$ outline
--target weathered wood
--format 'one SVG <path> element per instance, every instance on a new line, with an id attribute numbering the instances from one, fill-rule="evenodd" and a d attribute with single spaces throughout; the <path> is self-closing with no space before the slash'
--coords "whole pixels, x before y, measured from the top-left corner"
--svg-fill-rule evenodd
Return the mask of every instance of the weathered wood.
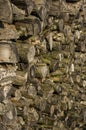
<path id="1" fill-rule="evenodd" d="M 49 14 L 51 16 L 59 16 L 60 14 L 60 5 L 59 1 L 52 1 L 52 3 L 50 7 Z"/>
<path id="2" fill-rule="evenodd" d="M 4 86 L 0 86 L 0 102 L 5 101 L 3 100 L 7 99 L 11 97 L 12 89 L 12 85 L 10 84 L 8 84 Z"/>
<path id="3" fill-rule="evenodd" d="M 0 63 L 17 63 L 18 61 L 18 56 L 16 48 L 15 43 L 9 42 L 11 41 L 8 42 L 4 41 L 0 41 Z"/>
<path id="4" fill-rule="evenodd" d="M 25 62 L 30 63 L 34 60 L 35 53 L 35 49 L 34 45 L 28 44 L 30 43 L 17 42 L 16 46 L 18 51 L 19 57 L 21 62 Z"/>
<path id="5" fill-rule="evenodd" d="M 6 23 L 3 23 L 2 27 L 0 29 L 0 40 L 9 40 L 18 39 L 19 35 L 14 25 L 10 25 Z"/>
<path id="6" fill-rule="evenodd" d="M 13 14 L 11 4 L 9 0 L 0 0 L 0 20 L 8 23 L 12 23 L 13 19 Z"/>
<path id="7" fill-rule="evenodd" d="M 16 75 L 15 70 L 16 72 L 16 66 L 14 65 L 9 64 L 11 65 L 2 65 L 4 64 L 0 65 L 0 86 L 4 86 L 9 85 L 11 84 Z"/>
<path id="8" fill-rule="evenodd" d="M 17 71 L 16 74 L 16 76 L 13 82 L 14 85 L 21 85 L 19 86 L 25 85 L 25 84 L 27 81 L 28 70 L 27 72 L 21 71 Z"/>
<path id="9" fill-rule="evenodd" d="M 81 8 L 81 6 L 83 1 L 80 1 L 73 4 L 72 3 L 68 3 L 64 1 L 62 1 L 61 4 L 62 4 L 60 9 L 61 13 L 63 12 L 68 13 L 73 16 L 77 16 L 77 15 L 79 12 Z"/>
<path id="10" fill-rule="evenodd" d="M 38 63 L 35 67 L 34 71 L 35 69 L 35 73 L 34 73 L 36 78 L 41 78 L 43 81 L 49 73 L 49 69 L 47 65 L 42 63 Z"/>
<path id="11" fill-rule="evenodd" d="M 13 15 L 13 19 L 14 21 L 24 19 L 26 14 L 25 15 L 25 11 L 21 9 L 20 9 L 16 6 L 13 4 L 12 5 Z"/>
<path id="12" fill-rule="evenodd" d="M 20 20 L 16 22 L 15 21 L 15 25 L 17 29 L 19 32 L 20 36 L 26 36 L 30 35 L 28 36 L 32 35 L 36 35 L 40 33 L 41 31 L 41 22 L 37 17 L 33 16 L 30 16 L 24 19 L 25 20 Z"/>
<path id="13" fill-rule="evenodd" d="M 11 0 L 13 4 L 15 4 L 17 7 L 26 11 L 26 14 L 30 15 L 31 11 L 32 12 L 34 5 L 33 1 L 31 0 L 16 0 L 18 1 L 14 0 Z"/>
<path id="14" fill-rule="evenodd" d="M 48 4 L 47 6 L 47 1 L 45 0 L 34 0 L 35 6 L 33 9 L 32 14 L 35 15 L 36 15 L 43 21 L 47 18 L 48 14 L 47 15 L 49 8 Z"/>

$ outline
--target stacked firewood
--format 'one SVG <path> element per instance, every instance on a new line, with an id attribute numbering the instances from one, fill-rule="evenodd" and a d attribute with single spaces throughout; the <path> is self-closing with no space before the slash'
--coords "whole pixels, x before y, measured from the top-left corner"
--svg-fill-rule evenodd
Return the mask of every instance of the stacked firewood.
<path id="1" fill-rule="evenodd" d="M 0 0 L 0 91 L 0 130 L 85 130 L 86 126 L 86 1 L 84 0 Z"/>

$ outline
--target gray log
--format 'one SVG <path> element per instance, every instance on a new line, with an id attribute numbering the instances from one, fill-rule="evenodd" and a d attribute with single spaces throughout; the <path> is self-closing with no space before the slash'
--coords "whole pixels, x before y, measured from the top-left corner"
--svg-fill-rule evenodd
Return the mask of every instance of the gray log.
<path id="1" fill-rule="evenodd" d="M 41 21 L 37 18 L 34 16 L 30 16 L 24 19 L 25 20 L 20 20 L 15 23 L 17 30 L 19 30 L 20 36 L 27 36 L 30 35 L 28 36 L 32 35 L 36 35 L 40 33 L 41 31 Z"/>
<path id="2" fill-rule="evenodd" d="M 19 36 L 17 31 L 14 25 L 10 25 L 6 23 L 3 23 L 2 28 L 0 28 L 0 40 L 7 40 L 18 39 Z"/>
<path id="3" fill-rule="evenodd" d="M 59 16 L 60 14 L 60 8 L 59 1 L 53 1 L 50 7 L 49 14 L 51 16 Z"/>
<path id="4" fill-rule="evenodd" d="M 9 99 L 11 96 L 12 90 L 12 86 L 13 85 L 9 84 L 5 86 L 3 86 L 1 87 L 0 85 L 0 102 L 4 101 L 5 99 Z M 0 112 L 0 114 L 1 114 L 1 113 Z"/>
<path id="5" fill-rule="evenodd" d="M 14 21 L 24 19 L 25 17 L 25 11 L 21 9 L 20 9 L 16 6 L 13 4 L 12 3 L 13 15 L 13 19 Z"/>
<path id="6" fill-rule="evenodd" d="M 13 16 L 11 4 L 9 0 L 0 0 L 0 20 L 8 23 L 12 23 L 13 19 Z"/>
<path id="7" fill-rule="evenodd" d="M 34 5 L 33 1 L 31 0 L 11 0 L 13 4 L 14 4 L 19 8 L 25 10 L 28 15 L 30 15 L 31 11 L 32 12 Z"/>
<path id="8" fill-rule="evenodd" d="M 25 43 L 17 42 L 16 46 L 17 48 L 20 60 L 20 61 L 26 63 L 24 62 L 28 63 L 31 63 L 34 59 L 35 54 L 35 50 L 34 46 L 28 43 Z"/>
<path id="9" fill-rule="evenodd" d="M 15 44 L 9 41 L 9 42 L 4 41 L 0 41 L 0 63 L 17 63 L 18 61 L 18 56 Z"/>
<path id="10" fill-rule="evenodd" d="M 44 0 L 34 0 L 35 6 L 33 9 L 32 14 L 36 15 L 35 14 L 43 21 L 45 21 L 43 20 L 47 18 L 47 16 L 49 8 L 49 6 L 47 4 L 48 1 Z"/>

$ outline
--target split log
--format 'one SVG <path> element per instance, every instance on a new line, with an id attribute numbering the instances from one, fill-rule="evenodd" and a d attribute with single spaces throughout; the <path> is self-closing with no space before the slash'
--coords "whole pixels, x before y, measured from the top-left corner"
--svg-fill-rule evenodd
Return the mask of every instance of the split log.
<path id="1" fill-rule="evenodd" d="M 35 67 L 32 67 L 30 71 L 31 71 L 30 74 L 31 72 L 31 76 L 44 80 L 49 73 L 49 69 L 47 65 L 44 63 L 37 63 L 37 64 L 33 66 Z M 33 72 L 33 76 L 32 74 Z"/>
<path id="2" fill-rule="evenodd" d="M 81 52 L 86 53 L 86 41 L 79 41 L 77 46 L 76 44 L 75 51 L 77 52 Z"/>
<path id="3" fill-rule="evenodd" d="M 52 55 L 51 53 L 48 53 L 47 55 L 47 53 L 43 55 L 42 54 L 41 61 L 49 66 L 50 73 L 51 72 L 53 72 L 57 70 L 59 65 L 59 63 L 61 59 L 61 54 L 57 53 L 57 51 L 53 51 Z"/>
<path id="4" fill-rule="evenodd" d="M 26 11 L 26 14 L 30 15 L 33 9 L 34 5 L 34 4 L 32 0 L 11 0 L 13 4 L 14 4 L 19 8 Z"/>
<path id="5" fill-rule="evenodd" d="M 12 5 L 13 15 L 13 19 L 14 21 L 19 20 L 21 20 L 25 18 L 25 11 L 21 9 L 18 8 L 18 7 L 13 4 Z"/>
<path id="6" fill-rule="evenodd" d="M 6 41 L 0 41 L 0 63 L 13 63 L 14 64 L 18 62 L 18 56 L 16 48 L 15 43 L 13 43 L 9 41 L 8 42 Z"/>
<path id="7" fill-rule="evenodd" d="M 9 0 L 0 0 L 0 20 L 8 23 L 12 23 L 13 19 L 13 14 L 11 4 Z"/>
<path id="8" fill-rule="evenodd" d="M 16 76 L 13 82 L 14 85 L 19 85 L 20 86 L 25 85 L 26 81 L 27 83 L 27 78 L 28 72 L 20 71 L 16 71 Z"/>
<path id="9" fill-rule="evenodd" d="M 39 43 L 35 45 L 36 51 L 36 56 L 38 56 L 43 54 L 47 52 L 47 47 L 45 38 L 43 41 L 39 41 Z"/>
<path id="10" fill-rule="evenodd" d="M 16 121 L 17 113 L 16 109 L 12 102 L 9 100 L 8 102 L 8 100 L 4 102 L 5 106 L 4 109 L 4 113 L 2 117 L 3 123 L 4 121 L 4 126 L 8 126 L 12 127 L 12 128 L 16 125 L 14 125 Z M 8 128 L 9 127 L 7 127 L 7 128 Z"/>
<path id="11" fill-rule="evenodd" d="M 17 42 L 16 46 L 17 48 L 20 60 L 20 62 L 28 63 L 32 63 L 30 62 L 34 61 L 35 52 L 35 48 L 34 45 L 32 45 L 28 43 L 23 43 Z"/>
<path id="12" fill-rule="evenodd" d="M 48 68 L 47 64 L 43 63 L 38 63 L 34 65 L 33 64 L 28 67 L 28 84 L 29 82 L 36 83 L 38 82 L 37 78 L 42 80 L 43 82 L 48 75 L 49 73 L 49 66 Z"/>
<path id="13" fill-rule="evenodd" d="M 64 13 L 68 13 L 72 16 L 77 16 L 77 15 L 79 12 L 81 8 L 82 4 L 83 1 L 80 1 L 73 4 L 72 3 L 68 3 L 64 1 L 63 2 L 62 0 L 60 9 L 61 13 L 63 12 Z"/>
<path id="14" fill-rule="evenodd" d="M 49 49 L 53 51 L 54 50 L 55 51 L 56 50 L 60 52 L 61 54 L 62 49 L 62 45 L 61 45 L 64 41 L 65 43 L 65 38 L 63 34 L 62 33 L 58 33 L 58 34 L 55 32 L 50 32 L 52 33 L 47 33 L 46 37 L 47 43 L 49 47 Z"/>
<path id="15" fill-rule="evenodd" d="M 28 16 L 30 17 L 23 19 L 25 20 L 20 20 L 16 22 L 15 23 L 16 28 L 19 32 L 20 36 L 27 36 L 30 35 L 28 36 L 35 35 L 36 35 L 40 33 L 41 31 L 41 21 L 37 18 L 34 16 Z"/>
<path id="16" fill-rule="evenodd" d="M 49 6 L 50 2 L 49 1 L 43 0 L 34 0 L 35 6 L 33 9 L 32 14 L 36 15 L 43 21 L 47 18 L 48 14 L 47 16 L 48 12 L 50 5 Z M 48 2 L 48 3 L 47 4 L 47 2 Z"/>
<path id="17" fill-rule="evenodd" d="M 16 66 L 14 65 L 8 64 L 10 65 L 5 64 L 7 65 L 2 64 L 1 66 L 0 64 L 0 86 L 4 86 L 12 84 L 13 81 L 16 75 L 15 70 L 16 72 Z"/>
<path id="18" fill-rule="evenodd" d="M 60 14 L 60 5 L 59 1 L 53 1 L 50 7 L 49 14 L 51 16 L 59 16 Z"/>
<path id="19" fill-rule="evenodd" d="M 9 40 L 18 39 L 19 35 L 14 25 L 10 25 L 6 23 L 4 23 L 0 26 L 2 26 L 0 29 L 0 40 Z"/>
<path id="20" fill-rule="evenodd" d="M 12 89 L 12 85 L 10 84 L 4 86 L 0 86 L 0 102 L 2 102 L 2 101 L 11 97 Z"/>

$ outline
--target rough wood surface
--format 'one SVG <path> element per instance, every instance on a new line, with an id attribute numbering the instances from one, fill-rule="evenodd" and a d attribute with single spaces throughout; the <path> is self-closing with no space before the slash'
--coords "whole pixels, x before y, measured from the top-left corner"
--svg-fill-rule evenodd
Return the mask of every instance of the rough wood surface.
<path id="1" fill-rule="evenodd" d="M 10 25 L 6 23 L 3 23 L 2 27 L 0 29 L 0 40 L 9 40 L 18 39 L 19 37 L 19 35 L 14 25 Z"/>
<path id="2" fill-rule="evenodd" d="M 16 6 L 13 4 L 12 3 L 13 16 L 14 21 L 24 19 L 26 14 L 25 15 L 25 11 L 20 9 Z"/>
<path id="3" fill-rule="evenodd" d="M 16 29 L 20 31 L 19 32 L 20 36 L 25 36 L 23 35 L 27 36 L 30 35 L 28 36 L 32 35 L 36 35 L 40 33 L 41 31 L 41 21 L 37 18 L 34 16 L 30 16 L 28 17 L 23 20 L 18 20 L 20 21 L 15 22 Z"/>
<path id="4" fill-rule="evenodd" d="M 17 63 L 18 61 L 18 56 L 15 44 L 13 44 L 9 41 L 10 42 L 1 41 L 0 44 L 0 63 Z"/>
<path id="5" fill-rule="evenodd" d="M 2 1 L 0 0 L 0 130 L 86 130 L 86 0 L 4 0 Z"/>
<path id="6" fill-rule="evenodd" d="M 21 62 L 26 62 L 30 63 L 31 62 L 34 60 L 35 52 L 35 47 L 27 42 L 28 43 L 18 42 L 17 41 L 17 46 L 16 46 L 18 51 L 19 57 Z"/>
<path id="7" fill-rule="evenodd" d="M 13 4 L 14 4 L 19 8 L 23 10 L 25 10 L 26 14 L 30 15 L 31 11 L 32 12 L 34 5 L 33 1 L 31 0 L 17 0 L 17 1 L 15 0 L 11 0 Z"/>
<path id="8" fill-rule="evenodd" d="M 0 0 L 0 20 L 5 22 L 12 23 L 13 19 L 13 14 L 10 1 L 8 0 Z"/>

